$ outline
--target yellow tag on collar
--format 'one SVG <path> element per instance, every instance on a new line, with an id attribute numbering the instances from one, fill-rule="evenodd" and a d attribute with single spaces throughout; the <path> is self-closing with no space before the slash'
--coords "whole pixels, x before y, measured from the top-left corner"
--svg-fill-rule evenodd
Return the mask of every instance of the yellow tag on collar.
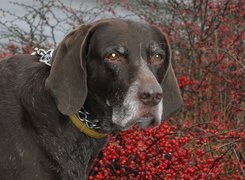
<path id="1" fill-rule="evenodd" d="M 78 129 L 85 134 L 93 138 L 100 139 L 100 138 L 104 138 L 108 136 L 108 134 L 100 133 L 92 129 L 88 128 L 86 124 L 80 120 L 79 119 L 76 115 L 73 115 L 69 116 L 71 120 Z"/>

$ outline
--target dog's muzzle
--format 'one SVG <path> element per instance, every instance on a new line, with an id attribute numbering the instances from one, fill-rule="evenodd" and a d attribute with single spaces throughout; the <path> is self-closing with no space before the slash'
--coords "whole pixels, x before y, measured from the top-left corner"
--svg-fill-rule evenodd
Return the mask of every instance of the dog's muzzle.
<path id="1" fill-rule="evenodd" d="M 136 82 L 132 84 L 127 93 L 122 106 L 115 108 L 113 108 L 113 115 L 112 119 L 113 123 L 114 123 L 119 126 L 121 130 L 126 130 L 133 126 L 133 125 L 138 123 L 140 127 L 144 129 L 148 127 L 155 127 L 159 125 L 161 121 L 162 113 L 162 90 L 159 84 L 154 85 L 156 86 L 151 86 L 151 87 L 148 85 L 144 87 L 140 86 L 138 82 Z"/>

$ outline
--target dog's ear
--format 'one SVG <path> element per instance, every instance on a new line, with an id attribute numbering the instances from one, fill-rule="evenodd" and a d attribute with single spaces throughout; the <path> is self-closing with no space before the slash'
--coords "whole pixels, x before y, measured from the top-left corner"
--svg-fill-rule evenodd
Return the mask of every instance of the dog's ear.
<path id="1" fill-rule="evenodd" d="M 87 82 L 86 64 L 85 60 L 89 42 L 89 40 L 96 28 L 106 23 L 104 22 L 97 22 L 97 23 L 86 25 L 82 25 L 68 34 L 61 43 L 60 43 L 55 51 L 51 61 L 52 61 L 51 69 L 49 77 L 47 78 L 45 86 L 50 91 L 56 102 L 58 108 L 60 112 L 66 115 L 70 115 L 78 112 L 83 105 L 85 101 L 87 94 Z"/>
<path id="2" fill-rule="evenodd" d="M 171 51 L 170 46 L 167 39 L 166 35 L 159 30 L 158 28 L 154 27 L 152 28 L 161 36 L 163 48 L 165 49 L 166 56 L 165 57 L 165 74 L 161 82 L 161 86 L 163 91 L 163 115 L 162 120 L 166 120 L 169 116 L 175 112 L 180 109 L 183 104 L 183 100 L 181 96 L 177 81 L 171 62 Z"/>
<path id="3" fill-rule="evenodd" d="M 175 112 L 180 109 L 183 104 L 183 102 L 180 92 L 175 74 L 171 64 L 170 65 L 162 82 L 161 81 L 161 85 L 163 92 L 163 115 L 162 120 L 164 120 L 168 118 L 169 116 Z"/>

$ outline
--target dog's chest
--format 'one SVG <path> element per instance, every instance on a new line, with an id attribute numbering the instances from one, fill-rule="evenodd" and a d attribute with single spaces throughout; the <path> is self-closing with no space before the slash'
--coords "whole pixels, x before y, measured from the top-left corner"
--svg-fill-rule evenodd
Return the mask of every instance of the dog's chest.
<path id="1" fill-rule="evenodd" d="M 56 170 L 51 172 L 55 172 L 54 176 L 59 177 L 59 179 L 87 179 L 89 172 L 94 161 L 99 152 L 106 142 L 106 140 L 104 139 L 98 139 L 100 140 L 90 138 L 85 135 L 81 134 L 82 137 L 76 140 L 77 141 L 72 141 L 68 142 L 63 145 L 52 154 L 52 159 L 49 159 L 50 168 Z"/>

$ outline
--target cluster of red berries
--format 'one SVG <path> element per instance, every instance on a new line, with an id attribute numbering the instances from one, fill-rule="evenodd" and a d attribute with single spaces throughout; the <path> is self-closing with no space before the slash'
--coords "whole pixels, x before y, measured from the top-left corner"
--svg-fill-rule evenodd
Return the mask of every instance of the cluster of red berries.
<path id="1" fill-rule="evenodd" d="M 120 179 L 124 180 L 129 179 L 187 179 L 226 178 L 239 178 L 239 171 L 236 167 L 238 166 L 238 160 L 227 156 L 226 148 L 215 146 L 217 149 L 208 149 L 208 146 L 212 143 L 214 143 L 210 137 L 214 137 L 220 139 L 228 139 L 226 138 L 236 140 L 245 136 L 244 132 L 229 132 L 221 134 L 211 130 L 207 130 L 206 136 L 190 131 L 186 132 L 184 136 L 177 130 L 176 126 L 171 126 L 166 123 L 162 123 L 159 128 L 155 129 L 140 130 L 138 127 L 134 127 L 128 131 L 120 133 L 117 137 L 111 137 L 110 142 L 97 159 L 95 163 L 89 179 Z M 231 177 L 228 177 L 225 171 L 230 171 L 233 170 Z"/>

